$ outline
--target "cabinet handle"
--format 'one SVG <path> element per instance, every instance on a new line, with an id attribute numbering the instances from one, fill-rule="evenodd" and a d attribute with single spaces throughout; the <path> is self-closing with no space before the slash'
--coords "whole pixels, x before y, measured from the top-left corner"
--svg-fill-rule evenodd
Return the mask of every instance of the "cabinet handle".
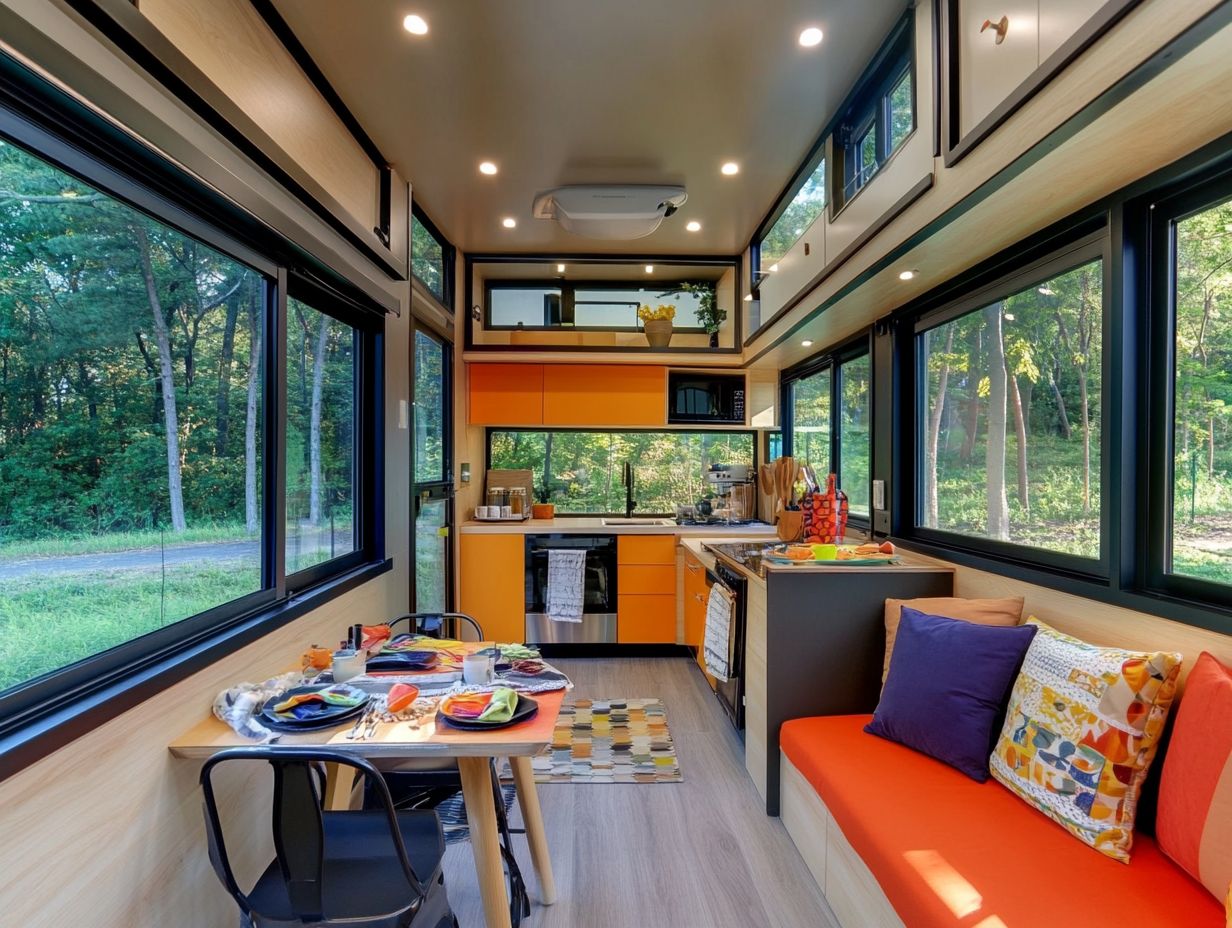
<path id="1" fill-rule="evenodd" d="M 691 564 L 686 561 L 686 567 L 692 572 L 696 573 L 700 569 L 700 565 L 695 565 Z"/>
<path id="2" fill-rule="evenodd" d="M 995 45 L 999 45 L 1004 42 L 1008 29 L 1009 23 L 1008 16 L 1003 15 L 999 21 L 994 23 L 993 21 L 986 19 L 983 23 L 980 29 L 981 34 L 988 29 L 992 28 L 996 34 Z"/>

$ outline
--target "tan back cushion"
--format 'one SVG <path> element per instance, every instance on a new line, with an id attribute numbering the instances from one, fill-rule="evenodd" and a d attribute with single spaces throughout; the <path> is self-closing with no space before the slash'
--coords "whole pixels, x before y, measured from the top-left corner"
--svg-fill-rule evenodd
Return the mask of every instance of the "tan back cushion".
<path id="1" fill-rule="evenodd" d="M 969 599 L 954 597 L 933 597 L 906 600 L 902 599 L 886 599 L 885 604 L 886 645 L 882 679 L 884 684 L 889 669 L 891 656 L 900 620 L 902 607 L 907 606 L 926 614 L 952 618 L 990 626 L 1015 626 L 1020 624 L 1024 601 L 1023 597 L 1012 597 L 989 599 Z"/>

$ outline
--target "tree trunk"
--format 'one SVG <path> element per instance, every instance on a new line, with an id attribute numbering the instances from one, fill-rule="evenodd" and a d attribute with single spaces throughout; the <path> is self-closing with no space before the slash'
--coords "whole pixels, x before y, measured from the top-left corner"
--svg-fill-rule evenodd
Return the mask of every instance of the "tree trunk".
<path id="1" fill-rule="evenodd" d="M 943 416 L 949 375 L 949 358 L 953 348 L 954 327 L 950 326 L 947 336 L 946 357 L 943 361 L 939 373 L 937 392 L 930 415 L 928 436 L 926 442 L 925 481 L 925 526 L 934 528 L 938 525 L 939 513 L 937 481 L 937 465 L 940 428 Z"/>
<path id="2" fill-rule="evenodd" d="M 972 382 L 967 400 L 964 438 L 960 453 L 960 458 L 964 464 L 969 464 L 973 458 L 975 445 L 977 441 L 979 425 L 980 401 L 976 383 Z M 983 336 L 982 328 L 977 328 L 970 343 L 968 370 L 973 374 L 980 369 L 980 362 L 983 352 L 982 348 Z"/>
<path id="3" fill-rule="evenodd" d="M 260 380 L 262 349 L 262 319 L 259 303 L 260 285 L 256 284 L 249 304 L 250 344 L 250 353 L 248 369 L 245 429 L 245 520 L 247 532 L 251 535 L 259 530 L 259 522 L 256 454 L 257 430 L 258 393 Z"/>
<path id="4" fill-rule="evenodd" d="M 1004 541 L 1009 541 L 1009 521 L 1005 482 L 1007 400 L 1007 382 L 1002 331 L 1003 303 L 998 302 L 983 310 L 988 333 L 988 365 L 989 387 L 986 444 L 986 470 L 987 532 L 990 537 Z"/>
<path id="5" fill-rule="evenodd" d="M 1054 398 L 1057 408 L 1061 437 L 1067 441 L 1071 439 L 1072 432 L 1064 400 L 1052 370 L 1051 370 L 1048 374 L 1048 382 Z M 1054 366 L 1059 366 L 1059 360 L 1054 360 Z"/>
<path id="6" fill-rule="evenodd" d="M 1007 375 L 1010 401 L 1014 416 L 1017 452 L 1017 492 L 1020 505 L 1026 510 L 1030 509 L 1027 461 L 1027 433 L 1022 399 L 1016 375 Z"/>
<path id="7" fill-rule="evenodd" d="M 219 366 L 219 376 L 216 395 L 216 419 L 215 454 L 219 457 L 225 456 L 229 439 L 229 407 L 231 376 L 234 358 L 234 339 L 241 299 L 234 297 L 227 302 Z"/>
<path id="8" fill-rule="evenodd" d="M 169 504 L 173 531 L 179 533 L 186 530 L 182 485 L 182 476 L 178 430 L 178 419 L 169 333 L 152 267 L 148 237 L 143 226 L 138 224 L 131 226 L 139 247 L 142 272 L 152 316 L 160 375 L 166 437 L 166 452 L 168 471 Z"/>
<path id="9" fill-rule="evenodd" d="M 1088 405 L 1088 395 L 1087 376 L 1085 365 L 1081 365 L 1078 369 L 1081 409 L 1081 423 L 1083 439 L 1083 508 L 1085 513 L 1090 512 L 1091 500 L 1091 470 L 1090 447 L 1090 421 Z"/>
<path id="10" fill-rule="evenodd" d="M 544 464 L 543 479 L 543 501 L 546 503 L 551 501 L 552 456 L 553 440 L 554 435 L 550 431 L 546 433 L 545 442 Z"/>
<path id="11" fill-rule="evenodd" d="M 320 524 L 323 509 L 322 502 L 321 422 L 323 382 L 326 352 L 328 348 L 328 338 L 331 321 L 330 317 L 322 315 L 317 337 L 313 362 L 312 391 L 310 419 L 310 502 L 309 521 L 314 525 Z"/>

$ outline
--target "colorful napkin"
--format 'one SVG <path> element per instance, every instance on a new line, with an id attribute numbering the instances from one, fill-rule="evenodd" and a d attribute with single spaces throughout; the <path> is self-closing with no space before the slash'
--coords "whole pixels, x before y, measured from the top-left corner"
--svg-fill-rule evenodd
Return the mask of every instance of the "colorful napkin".
<path id="1" fill-rule="evenodd" d="M 360 705 L 367 696 L 364 692 L 354 687 L 342 685 L 336 685 L 330 687 L 292 695 L 275 704 L 273 710 L 280 714 L 293 714 L 296 718 L 304 716 L 295 710 L 300 707 L 314 711 L 318 711 L 326 705 L 351 708 Z"/>
<path id="2" fill-rule="evenodd" d="M 511 720 L 518 701 L 518 695 L 514 690 L 507 688 L 501 688 L 494 691 L 487 706 L 478 717 L 478 721 L 493 722 L 505 722 Z"/>

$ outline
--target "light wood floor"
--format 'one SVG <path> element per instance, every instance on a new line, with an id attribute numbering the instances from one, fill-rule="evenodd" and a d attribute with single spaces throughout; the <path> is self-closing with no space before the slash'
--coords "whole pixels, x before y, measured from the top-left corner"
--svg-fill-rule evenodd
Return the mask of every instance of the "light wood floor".
<path id="1" fill-rule="evenodd" d="M 526 928 L 837 928 L 837 924 L 779 820 L 767 816 L 743 765 L 742 745 L 695 666 L 686 658 L 555 661 L 577 684 L 571 698 L 654 697 L 663 700 L 685 782 L 674 784 L 626 785 L 540 784 L 539 789 L 560 900 L 550 908 L 540 905 L 524 837 L 514 836 L 516 852 L 535 906 Z M 469 843 L 452 846 L 445 857 L 448 894 L 463 928 L 479 928 L 483 921 Z"/>

